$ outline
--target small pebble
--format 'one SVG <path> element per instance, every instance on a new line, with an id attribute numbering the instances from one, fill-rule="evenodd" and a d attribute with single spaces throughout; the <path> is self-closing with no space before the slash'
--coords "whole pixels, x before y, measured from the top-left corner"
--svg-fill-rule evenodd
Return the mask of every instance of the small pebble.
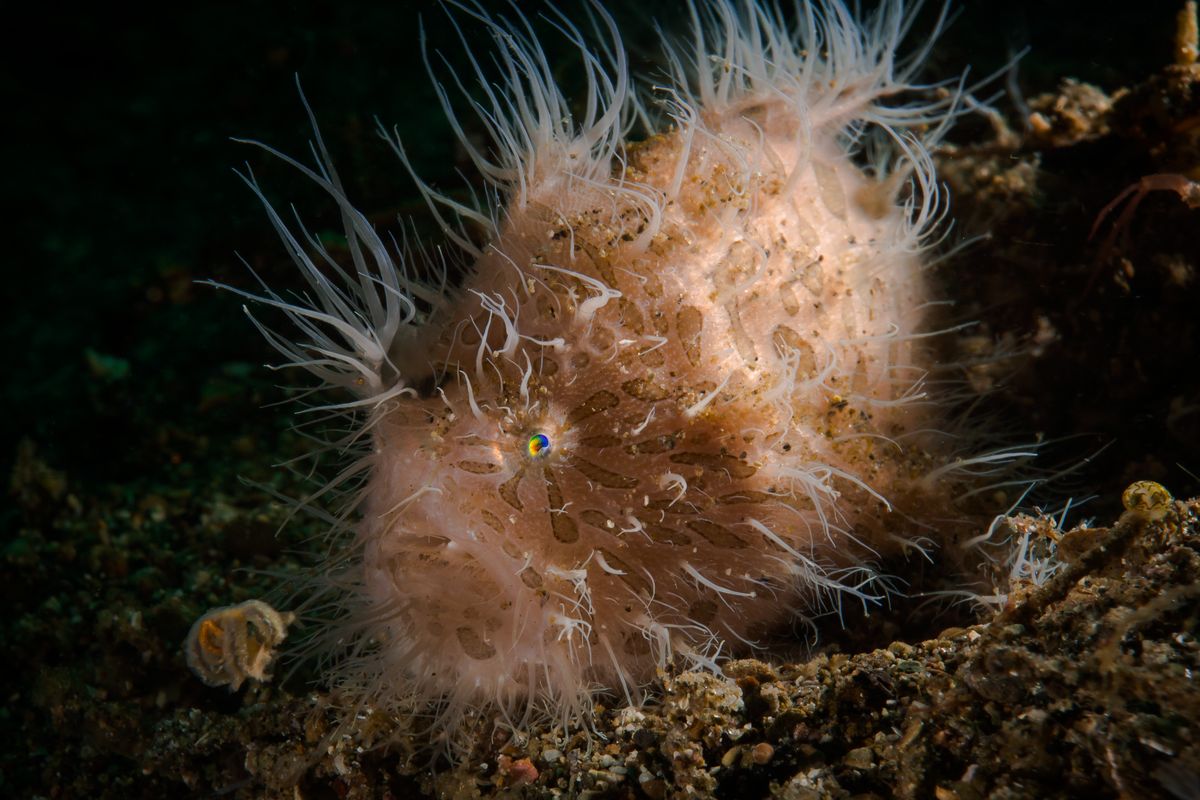
<path id="1" fill-rule="evenodd" d="M 1169 491 L 1161 485 L 1152 481 L 1139 481 L 1130 485 L 1122 495 L 1122 501 L 1125 508 L 1130 511 L 1141 511 L 1149 514 L 1152 519 L 1161 518 L 1170 509 L 1173 499 Z"/>
<path id="2" fill-rule="evenodd" d="M 508 775 L 511 781 L 511 786 L 516 787 L 532 783 L 536 781 L 539 775 L 538 771 L 529 758 L 521 758 L 511 764 L 508 770 Z"/>
<path id="3" fill-rule="evenodd" d="M 873 753 L 869 747 L 861 747 L 853 749 L 848 752 L 843 760 L 845 766 L 856 769 L 870 769 L 873 765 Z"/>

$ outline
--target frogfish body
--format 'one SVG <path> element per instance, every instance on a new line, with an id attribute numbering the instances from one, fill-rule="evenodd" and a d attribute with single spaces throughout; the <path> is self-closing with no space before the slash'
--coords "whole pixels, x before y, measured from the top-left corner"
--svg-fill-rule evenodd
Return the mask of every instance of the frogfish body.
<path id="1" fill-rule="evenodd" d="M 541 713 L 578 721 L 605 690 L 635 703 L 669 664 L 716 669 L 722 657 L 750 652 L 776 633 L 851 603 L 879 604 L 895 586 L 878 564 L 953 514 L 946 455 L 927 434 L 942 425 L 946 405 L 928 396 L 930 287 L 923 261 L 925 243 L 945 209 L 927 151 L 960 111 L 960 93 L 913 86 L 920 55 L 901 61 L 895 51 L 910 21 L 899 1 L 860 21 L 835 0 L 800 7 L 793 20 L 753 3 L 704 0 L 692 7 L 693 41 L 667 49 L 672 84 L 657 96 L 666 116 L 641 142 L 625 142 L 631 123 L 650 119 L 631 82 L 615 24 L 595 6 L 604 45 L 594 47 L 561 15 L 557 26 L 579 50 L 590 85 L 584 115 L 573 116 L 527 23 L 493 20 L 473 5 L 458 10 L 493 32 L 502 81 L 481 78 L 482 98 L 470 103 L 492 141 L 487 151 L 462 138 L 491 190 L 475 208 L 418 184 L 455 245 L 471 262 L 465 278 L 451 289 L 418 280 L 411 249 L 397 255 L 350 204 L 328 156 L 310 174 L 343 209 L 351 263 L 341 266 L 306 247 L 271 213 L 314 292 L 307 304 L 262 296 L 298 323 L 302 337 L 270 336 L 288 359 L 356 397 L 346 407 L 366 448 L 346 474 L 364 475 L 353 526 L 313 589 L 339 608 L 321 637 L 335 656 L 334 680 L 379 702 L 433 709 L 439 726 L 451 728 L 474 710 L 494 706 L 515 720 Z M 464 130 L 438 86 L 456 131 Z"/>

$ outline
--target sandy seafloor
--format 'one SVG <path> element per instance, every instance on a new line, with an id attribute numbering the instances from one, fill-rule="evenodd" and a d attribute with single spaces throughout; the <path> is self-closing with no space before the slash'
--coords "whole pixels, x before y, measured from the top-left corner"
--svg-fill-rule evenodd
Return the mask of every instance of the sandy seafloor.
<path id="1" fill-rule="evenodd" d="M 365 719 L 355 735 L 318 749 L 330 729 L 329 698 L 310 671 L 234 694 L 201 685 L 187 670 L 179 647 L 192 621 L 207 608 L 267 594 L 301 566 L 304 543 L 321 525 L 305 519 L 276 532 L 286 512 L 260 485 L 295 495 L 305 483 L 273 465 L 305 451 L 265 363 L 272 359 L 233 297 L 194 283 L 205 278 L 250 286 L 239 252 L 275 287 L 297 282 L 254 198 L 228 169 L 249 159 L 274 198 L 302 202 L 311 227 L 323 233 L 337 224 L 294 173 L 227 137 L 249 135 L 301 154 L 308 136 L 291 77 L 298 71 L 354 198 L 376 221 L 412 214 L 419 231 L 433 228 L 403 171 L 373 134 L 373 114 L 398 127 L 425 177 L 448 186 L 462 167 L 419 65 L 414 11 L 279 4 L 135 14 L 109 8 L 50 13 L 9 34 L 0 80 L 10 137 L 3 323 L 6 358 L 0 454 L 12 482 L 2 510 L 0 796 L 53 798 L 526 796 L 657 797 L 1200 797 L 1199 508 L 1182 502 L 1122 516 L 1121 491 L 1134 480 L 1155 480 L 1180 499 L 1200 495 L 1200 215 L 1170 193 L 1149 194 L 1107 250 L 1086 238 L 1099 209 L 1146 173 L 1200 173 L 1200 76 L 1170 65 L 1176 2 L 968 4 L 933 54 L 930 74 L 989 73 L 1022 44 L 1032 46 L 1015 76 L 1023 100 L 999 98 L 1006 126 L 966 125 L 940 158 L 958 222 L 950 241 L 989 230 L 992 236 L 940 266 L 936 275 L 977 329 L 950 346 L 1017 353 L 1002 367 L 975 372 L 991 417 L 1007 435 L 1040 439 L 1047 471 L 1077 466 L 1030 504 L 1081 503 L 1062 526 L 1103 549 L 1075 555 L 1062 579 L 1041 591 L 1021 586 L 1000 618 L 959 610 L 914 622 L 898 611 L 855 639 L 833 633 L 805 663 L 736 662 L 726 683 L 696 675 L 668 676 L 660 703 L 638 710 L 605 709 L 591 744 L 548 731 L 483 744 L 461 768 L 429 771 L 398 746 L 370 749 L 403 721 Z M 649 71 L 654 38 L 633 4 L 617 9 L 637 68 Z M 419 4 L 435 43 L 448 29 L 432 4 Z"/>

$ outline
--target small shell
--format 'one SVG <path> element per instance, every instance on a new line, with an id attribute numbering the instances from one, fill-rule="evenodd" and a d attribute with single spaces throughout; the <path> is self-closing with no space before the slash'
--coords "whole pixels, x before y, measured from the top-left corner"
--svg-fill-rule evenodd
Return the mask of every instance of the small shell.
<path id="1" fill-rule="evenodd" d="M 1160 519 L 1172 508 L 1173 497 L 1165 487 L 1153 481 L 1138 481 L 1127 487 L 1122 496 L 1122 501 L 1125 508 L 1130 511 L 1140 511 L 1148 514 L 1151 519 Z"/>
<path id="2" fill-rule="evenodd" d="M 228 686 L 235 692 L 247 678 L 265 682 L 268 678 L 267 669 L 273 660 L 275 647 L 286 638 L 287 628 L 295 618 L 291 612 L 280 613 L 260 600 L 250 600 L 240 604 L 212 609 L 194 622 L 184 646 L 188 666 L 199 679 L 209 686 Z"/>

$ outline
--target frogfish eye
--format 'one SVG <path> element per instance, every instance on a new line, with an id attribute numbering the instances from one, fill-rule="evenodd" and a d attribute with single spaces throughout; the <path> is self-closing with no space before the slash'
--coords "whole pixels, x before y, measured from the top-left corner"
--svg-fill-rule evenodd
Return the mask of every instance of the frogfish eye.
<path id="1" fill-rule="evenodd" d="M 545 457 L 551 452 L 551 443 L 549 437 L 541 432 L 531 435 L 527 443 L 527 451 L 529 456 L 534 459 L 540 459 Z"/>

